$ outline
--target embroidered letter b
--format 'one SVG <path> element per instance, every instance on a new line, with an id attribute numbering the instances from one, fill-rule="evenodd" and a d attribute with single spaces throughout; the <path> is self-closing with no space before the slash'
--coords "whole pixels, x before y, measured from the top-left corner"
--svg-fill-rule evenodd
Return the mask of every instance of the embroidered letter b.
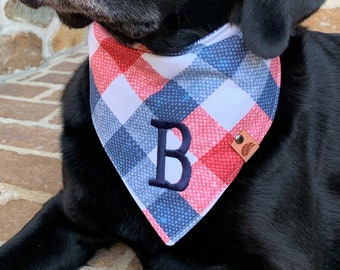
<path id="1" fill-rule="evenodd" d="M 157 160 L 157 164 L 156 179 L 149 180 L 149 185 L 159 187 L 165 188 L 176 191 L 182 191 L 186 189 L 189 183 L 191 175 L 192 168 L 190 163 L 188 159 L 185 155 L 189 149 L 191 141 L 191 137 L 190 132 L 187 126 L 182 123 L 168 122 L 153 119 L 150 124 L 158 129 L 158 143 Z M 180 178 L 177 183 L 172 183 L 168 182 L 165 178 L 165 161 L 166 157 L 175 158 L 179 160 L 182 166 L 182 173 Z M 174 150 L 170 150 L 166 149 L 166 140 L 167 130 L 172 129 L 177 128 L 181 133 L 183 140 L 182 144 L 179 148 Z"/>

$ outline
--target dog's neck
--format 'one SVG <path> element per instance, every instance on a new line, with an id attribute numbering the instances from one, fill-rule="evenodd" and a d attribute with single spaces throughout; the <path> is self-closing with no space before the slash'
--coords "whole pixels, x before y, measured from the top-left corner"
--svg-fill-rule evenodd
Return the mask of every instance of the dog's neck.
<path id="1" fill-rule="evenodd" d="M 240 23 L 241 11 L 241 4 L 236 1 L 214 0 L 207 5 L 207 1 L 198 0 L 196 1 L 188 1 L 181 10 L 170 14 L 165 17 L 159 29 L 148 36 L 138 39 L 132 39 L 118 31 L 115 30 L 115 27 L 110 28 L 110 24 L 102 24 L 102 27 L 114 37 L 118 41 L 124 45 L 131 46 L 137 43 L 146 47 L 153 53 L 161 55 L 167 55 L 180 52 L 189 45 L 211 33 L 223 25 L 227 23 L 238 25 Z"/>

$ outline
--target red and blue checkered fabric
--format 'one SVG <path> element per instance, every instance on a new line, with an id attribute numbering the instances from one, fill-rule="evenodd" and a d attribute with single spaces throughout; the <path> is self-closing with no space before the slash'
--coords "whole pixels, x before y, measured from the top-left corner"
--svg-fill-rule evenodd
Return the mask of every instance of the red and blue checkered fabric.
<path id="1" fill-rule="evenodd" d="M 174 244 L 202 219 L 238 174 L 244 162 L 238 153 L 230 146 L 240 131 L 246 130 L 256 142 L 260 143 L 270 127 L 275 114 L 278 100 L 281 72 L 279 58 L 265 60 L 254 55 L 243 44 L 242 34 L 238 28 L 226 25 L 189 47 L 179 55 L 158 56 L 151 53 L 142 47 L 132 48 L 121 45 L 98 24 L 94 22 L 89 29 L 90 73 L 90 98 L 93 123 L 103 146 L 116 169 L 122 178 L 127 188 L 155 230 L 167 245 Z M 192 137 L 190 147 L 186 155 L 190 162 L 192 171 L 188 187 L 182 191 L 175 191 L 149 185 L 149 179 L 156 179 L 158 132 L 150 123 L 152 119 L 186 124 Z M 182 167 L 176 159 L 166 157 L 166 179 L 174 182 L 179 179 Z M 175 128 L 167 132 L 167 149 L 177 149 L 182 143 L 181 133 Z"/>

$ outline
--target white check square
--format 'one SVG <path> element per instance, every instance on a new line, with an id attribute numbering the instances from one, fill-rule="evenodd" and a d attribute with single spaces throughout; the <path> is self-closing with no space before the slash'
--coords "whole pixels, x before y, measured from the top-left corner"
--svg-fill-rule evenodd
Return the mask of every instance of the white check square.
<path id="1" fill-rule="evenodd" d="M 201 104 L 201 107 L 209 114 L 222 126 L 229 131 L 244 117 L 255 104 L 255 101 L 245 92 L 231 80 L 226 80 L 212 95 Z"/>
<path id="2" fill-rule="evenodd" d="M 161 76 L 165 78 L 172 79 L 177 75 L 187 68 L 187 67 L 191 65 L 191 64 L 197 56 L 195 54 L 189 53 L 184 55 L 176 56 L 161 56 L 155 55 L 148 53 L 142 54 L 142 58 L 151 65 L 154 70 L 158 72 Z M 165 66 L 164 63 L 168 63 Z"/>
<path id="3" fill-rule="evenodd" d="M 131 116 L 142 103 L 142 102 L 136 94 L 131 88 L 129 84 L 123 75 L 120 75 L 110 84 L 107 90 L 103 93 L 102 97 L 107 105 L 118 119 L 123 125 Z"/>

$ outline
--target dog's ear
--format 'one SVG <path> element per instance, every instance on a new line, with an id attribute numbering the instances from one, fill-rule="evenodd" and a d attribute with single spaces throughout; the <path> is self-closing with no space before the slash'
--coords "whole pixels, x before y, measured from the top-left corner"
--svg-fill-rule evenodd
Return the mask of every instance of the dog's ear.
<path id="1" fill-rule="evenodd" d="M 254 53 L 265 58 L 272 58 L 278 56 L 287 48 L 291 33 L 294 26 L 302 21 L 318 9 L 326 0 L 244 0 L 243 5 L 241 19 L 241 28 L 243 32 L 246 45 Z"/>

